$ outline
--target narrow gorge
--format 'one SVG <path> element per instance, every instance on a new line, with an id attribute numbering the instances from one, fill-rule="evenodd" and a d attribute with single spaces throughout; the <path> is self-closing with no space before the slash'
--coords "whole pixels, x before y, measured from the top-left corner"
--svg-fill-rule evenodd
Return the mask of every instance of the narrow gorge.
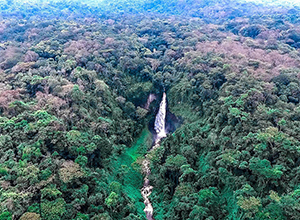
<path id="1" fill-rule="evenodd" d="M 149 176 L 151 173 L 150 164 L 150 160 L 148 156 L 150 154 L 147 154 L 144 159 L 142 163 L 143 168 L 142 166 L 143 174 L 145 175 L 144 180 L 144 185 L 142 189 L 141 188 L 141 193 L 144 200 L 145 207 L 144 211 L 148 220 L 152 220 L 154 219 L 153 214 L 153 209 L 152 204 L 149 198 L 152 192 L 153 186 L 150 185 Z M 166 137 L 167 133 L 165 123 L 166 125 L 166 113 L 167 107 L 166 94 L 164 91 L 163 95 L 159 110 L 156 116 L 154 125 L 154 129 L 156 133 L 154 143 L 152 147 L 148 153 L 149 153 L 155 149 L 156 148 L 160 146 L 160 142 L 162 138 Z"/>

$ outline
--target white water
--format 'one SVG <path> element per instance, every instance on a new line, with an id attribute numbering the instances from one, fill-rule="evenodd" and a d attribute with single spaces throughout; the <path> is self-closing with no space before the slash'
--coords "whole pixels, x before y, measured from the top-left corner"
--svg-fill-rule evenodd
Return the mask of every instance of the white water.
<path id="1" fill-rule="evenodd" d="M 154 128 L 157 134 L 156 142 L 159 142 L 162 138 L 166 137 L 165 123 L 166 111 L 167 104 L 166 101 L 166 95 L 167 94 L 163 93 L 163 96 L 158 113 L 157 113 L 154 125 Z"/>
<path id="2" fill-rule="evenodd" d="M 148 158 L 148 154 L 147 154 L 142 164 L 143 166 L 143 172 L 145 176 L 144 181 L 144 185 L 142 189 L 141 188 L 141 193 L 144 200 L 145 207 L 144 211 L 146 215 L 147 220 L 154 220 L 153 215 L 153 208 L 151 203 L 148 197 L 149 197 L 152 192 L 153 186 L 150 185 L 149 176 L 151 173 L 150 166 L 150 162 Z M 151 151 L 160 146 L 160 140 L 165 137 L 166 137 L 167 134 L 165 128 L 166 109 L 167 107 L 166 99 L 166 95 L 164 92 L 162 100 L 160 104 L 160 107 L 155 119 L 154 128 L 157 134 L 154 145 L 150 151 Z"/>

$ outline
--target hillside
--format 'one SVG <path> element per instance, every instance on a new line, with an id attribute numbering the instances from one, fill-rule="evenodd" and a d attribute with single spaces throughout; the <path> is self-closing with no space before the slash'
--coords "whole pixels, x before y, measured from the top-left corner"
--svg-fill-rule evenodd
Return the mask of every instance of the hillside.
<path id="1" fill-rule="evenodd" d="M 151 152 L 151 174 L 149 178 L 154 189 L 150 197 L 153 205 L 155 219 L 183 220 L 209 219 L 300 219 L 300 187 L 299 183 L 300 147 L 300 31 L 299 6 L 265 6 L 237 1 L 158 1 L 104 1 L 99 5 L 93 1 L 87 3 L 76 1 L 65 3 L 60 1 L 33 3 L 23 3 L 11 0 L 0 2 L 0 219 L 44 220 L 74 219 L 78 220 L 145 219 L 143 199 L 139 192 L 143 185 L 142 158 L 152 146 L 153 123 L 164 89 L 167 94 L 169 112 L 173 113 L 181 124 L 162 141 L 160 147 Z M 151 93 L 156 97 L 147 109 L 146 102 Z"/>

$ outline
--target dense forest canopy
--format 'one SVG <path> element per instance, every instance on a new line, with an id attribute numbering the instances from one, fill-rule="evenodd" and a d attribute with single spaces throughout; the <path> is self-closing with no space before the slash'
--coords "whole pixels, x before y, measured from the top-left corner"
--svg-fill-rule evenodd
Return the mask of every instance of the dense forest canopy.
<path id="1" fill-rule="evenodd" d="M 27 1 L 8 0 L 0 2 L 0 220 L 60 220 L 114 220 L 122 219 L 129 220 L 146 219 L 143 201 L 140 191 L 143 185 L 142 160 L 153 143 L 153 120 L 157 112 L 164 88 L 168 98 L 168 111 L 174 114 L 168 121 L 178 120 L 181 124 L 164 139 L 159 147 L 149 153 L 151 172 L 149 179 L 154 188 L 150 197 L 156 220 L 236 219 L 300 219 L 300 80 L 300 8 L 296 4 L 258 4 L 252 1 L 212 0 L 202 0 L 80 1 Z M 156 99 L 147 107 L 147 100 L 150 94 Z"/>

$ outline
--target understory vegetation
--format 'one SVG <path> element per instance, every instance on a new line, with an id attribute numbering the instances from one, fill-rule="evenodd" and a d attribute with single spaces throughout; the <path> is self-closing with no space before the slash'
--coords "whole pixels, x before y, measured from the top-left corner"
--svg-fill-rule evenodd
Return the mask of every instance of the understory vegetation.
<path id="1" fill-rule="evenodd" d="M 123 1 L 105 2 L 98 7 L 76 2 L 68 4 L 60 2 L 37 4 L 22 3 L 10 0 L 0 3 L 0 220 L 36 220 L 41 219 L 50 220 L 71 219 L 78 220 L 145 219 L 143 199 L 139 192 L 144 183 L 141 168 L 142 159 L 152 144 L 151 121 L 155 117 L 164 88 L 167 94 L 169 110 L 182 120 L 181 126 L 163 140 L 160 147 L 150 153 L 151 163 L 150 183 L 154 188 L 150 198 L 154 208 L 154 217 L 158 220 L 233 219 L 272 219 L 277 220 L 300 219 L 300 135 L 300 23 L 298 7 L 272 7 L 232 1 L 142 1 L 138 3 Z M 151 93 L 157 98 L 147 107 L 147 99 Z"/>

